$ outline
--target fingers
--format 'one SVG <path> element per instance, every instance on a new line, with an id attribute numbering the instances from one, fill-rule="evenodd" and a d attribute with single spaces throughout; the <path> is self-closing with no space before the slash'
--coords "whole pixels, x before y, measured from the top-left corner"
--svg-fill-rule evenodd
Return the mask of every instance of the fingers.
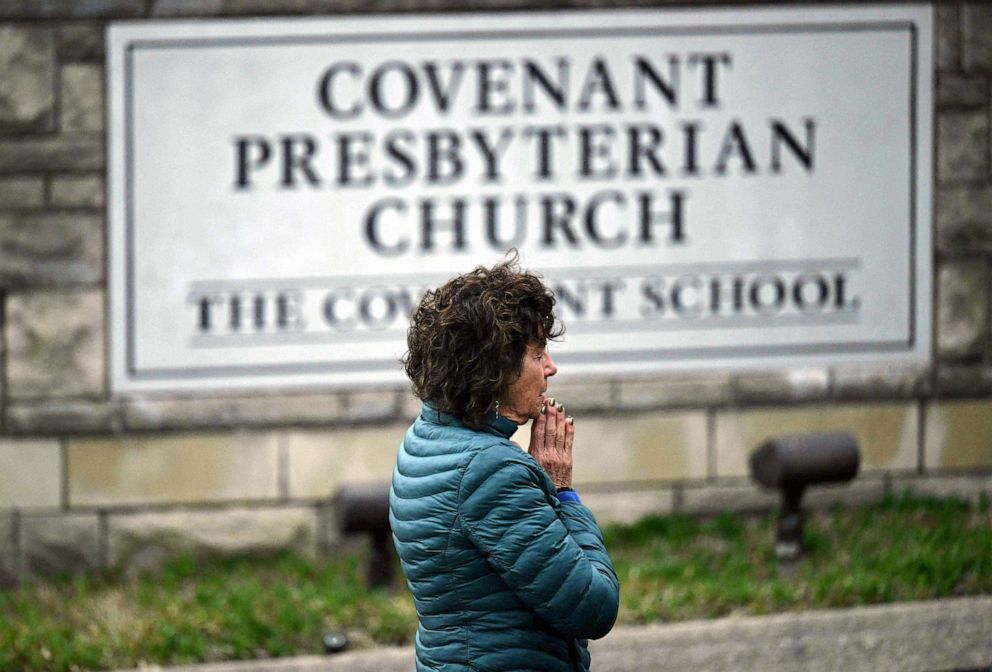
<path id="1" fill-rule="evenodd" d="M 544 412 L 535 419 L 531 428 L 531 443 L 528 451 L 537 461 L 558 488 L 571 485 L 572 461 L 572 448 L 574 437 L 574 425 L 572 419 L 566 415 L 564 407 L 551 399 L 545 401 Z"/>
<path id="2" fill-rule="evenodd" d="M 531 438 L 528 452 L 532 455 L 536 455 L 545 449 L 545 442 L 547 419 L 546 412 L 539 415 L 533 422 L 531 428 Z"/>
<path id="3" fill-rule="evenodd" d="M 546 401 L 546 416 L 544 439 L 546 449 L 555 447 L 556 436 L 558 432 L 558 417 L 559 415 L 558 408 L 553 398 Z"/>
<path id="4" fill-rule="evenodd" d="M 574 420 L 569 416 L 567 416 L 565 424 L 565 439 L 564 448 L 566 457 L 569 462 L 571 462 L 573 453 L 572 449 L 574 440 Z"/>
<path id="5" fill-rule="evenodd" d="M 563 405 L 559 404 L 556 407 L 556 412 L 555 416 L 556 422 L 556 431 L 554 441 L 555 447 L 560 453 L 564 454 L 565 450 L 565 441 L 568 423 L 567 423 Z"/>

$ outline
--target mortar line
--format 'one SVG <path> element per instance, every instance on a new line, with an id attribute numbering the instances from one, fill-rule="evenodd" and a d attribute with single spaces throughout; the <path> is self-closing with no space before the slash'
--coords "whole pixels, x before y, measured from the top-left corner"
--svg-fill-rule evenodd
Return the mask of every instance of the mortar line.
<path id="1" fill-rule="evenodd" d="M 52 121 L 54 133 L 58 136 L 64 133 L 62 126 L 62 61 L 58 53 L 58 44 L 59 40 L 58 27 L 52 29 L 52 65 L 53 71 L 52 75 L 53 97 Z M 52 179 L 51 173 L 46 173 L 46 183 L 45 204 L 50 207 L 50 183 Z"/>
<path id="2" fill-rule="evenodd" d="M 963 8 L 963 3 L 956 3 L 951 5 L 954 9 L 954 19 L 956 26 L 954 37 L 956 44 L 954 64 L 956 72 L 964 72 L 964 24 L 965 18 Z"/>
<path id="3" fill-rule="evenodd" d="M 42 204 L 45 211 L 50 211 L 54 209 L 52 201 L 52 182 L 55 176 L 51 173 L 45 173 L 42 175 L 43 195 Z"/>
<path id="4" fill-rule="evenodd" d="M 983 288 L 986 293 L 985 317 L 983 326 L 984 342 L 982 352 L 982 360 L 984 364 L 988 364 L 992 353 L 992 343 L 990 343 L 990 334 L 992 334 L 992 310 L 990 310 L 990 303 L 988 293 L 990 289 L 990 281 L 992 281 L 992 272 L 990 272 L 990 256 L 987 254 L 982 257 L 984 263 L 983 284 Z M 989 128 L 992 129 L 992 104 L 989 105 Z M 989 142 L 989 149 L 990 155 L 989 160 L 992 161 L 992 142 Z M 992 163 L 989 163 L 990 169 L 992 171 Z"/>
<path id="5" fill-rule="evenodd" d="M 65 511 L 70 510 L 69 473 L 69 455 L 68 438 L 64 436 L 59 439 L 60 458 L 60 502 L 61 508 Z"/>
<path id="6" fill-rule="evenodd" d="M 7 338 L 7 307 L 8 293 L 0 288 L 0 432 L 6 433 L 7 429 L 8 396 L 10 380 L 8 373 L 9 349 Z"/>
<path id="7" fill-rule="evenodd" d="M 988 137 L 985 145 L 986 161 L 986 167 L 985 182 L 988 182 L 992 174 L 992 142 L 988 142 Z M 985 93 L 986 109 L 986 129 L 992 128 L 992 105 L 989 104 L 989 79 L 986 77 L 986 89 Z"/>

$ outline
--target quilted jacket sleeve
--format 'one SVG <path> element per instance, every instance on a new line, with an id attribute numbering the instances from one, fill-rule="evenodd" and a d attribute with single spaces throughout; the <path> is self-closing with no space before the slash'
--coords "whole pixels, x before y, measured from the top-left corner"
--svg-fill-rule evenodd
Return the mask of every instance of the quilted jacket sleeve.
<path id="1" fill-rule="evenodd" d="M 543 473 L 533 458 L 510 446 L 493 446 L 479 452 L 466 467 L 459 493 L 460 522 L 465 533 L 519 598 L 561 633 L 578 638 L 598 638 L 607 634 L 615 623 L 619 600 L 619 584 L 595 521 L 587 508 L 578 503 L 564 503 L 556 511 L 542 486 Z"/>

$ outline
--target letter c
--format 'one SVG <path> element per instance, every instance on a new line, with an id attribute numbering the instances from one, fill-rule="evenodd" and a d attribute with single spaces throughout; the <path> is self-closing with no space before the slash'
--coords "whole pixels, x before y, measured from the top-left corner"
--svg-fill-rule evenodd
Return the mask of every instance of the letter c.
<path id="1" fill-rule="evenodd" d="M 319 81 L 318 88 L 318 98 L 323 108 L 335 119 L 349 119 L 354 118 L 360 114 L 362 109 L 361 105 L 356 101 L 350 108 L 345 109 L 336 107 L 332 94 L 333 80 L 335 76 L 342 72 L 350 74 L 354 80 L 361 76 L 361 68 L 356 62 L 346 61 L 335 63 L 329 67 Z"/>
<path id="2" fill-rule="evenodd" d="M 378 226 L 381 222 L 380 217 L 385 210 L 392 210 L 401 215 L 407 211 L 406 203 L 399 199 L 384 199 L 373 204 L 365 216 L 365 239 L 374 251 L 384 256 L 396 256 L 406 251 L 410 243 L 409 237 L 400 236 L 391 245 L 384 242 L 381 237 L 381 230 Z M 402 216 L 399 223 L 403 223 Z"/>
<path id="3" fill-rule="evenodd" d="M 338 330 L 347 330 L 353 328 L 355 320 L 354 315 L 355 310 L 353 293 L 351 289 L 342 287 L 334 290 L 327 295 L 324 301 L 323 310 L 325 320 L 329 325 Z M 343 301 L 346 306 L 352 309 L 345 314 L 339 314 L 336 306 Z"/>

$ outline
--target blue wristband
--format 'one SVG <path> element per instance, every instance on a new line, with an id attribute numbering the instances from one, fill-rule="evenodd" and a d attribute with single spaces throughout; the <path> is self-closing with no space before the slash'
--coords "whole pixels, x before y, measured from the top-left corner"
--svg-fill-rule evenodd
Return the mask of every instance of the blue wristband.
<path id="1" fill-rule="evenodd" d="M 558 500 L 563 502 L 566 501 L 577 503 L 582 503 L 577 493 L 571 488 L 558 489 L 557 494 Z"/>

